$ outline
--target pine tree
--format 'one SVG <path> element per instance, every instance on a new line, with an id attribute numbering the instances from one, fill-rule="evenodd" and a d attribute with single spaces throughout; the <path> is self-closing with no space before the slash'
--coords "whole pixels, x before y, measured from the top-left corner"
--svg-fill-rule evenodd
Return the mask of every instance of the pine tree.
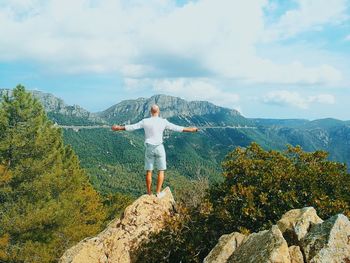
<path id="1" fill-rule="evenodd" d="M 14 89 L 12 93 L 4 96 L 0 105 L 0 262 L 56 262 L 63 251 L 84 237 L 95 234 L 100 230 L 105 214 L 100 197 L 90 184 L 84 171 L 80 168 L 78 159 L 71 148 L 63 144 L 61 130 L 53 125 L 48 119 L 42 105 L 31 94 L 26 92 L 24 87 L 20 85 Z"/>

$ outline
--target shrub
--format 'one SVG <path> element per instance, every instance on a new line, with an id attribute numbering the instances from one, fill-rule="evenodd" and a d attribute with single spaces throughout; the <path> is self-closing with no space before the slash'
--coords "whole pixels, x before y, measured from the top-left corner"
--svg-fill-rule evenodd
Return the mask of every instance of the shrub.
<path id="1" fill-rule="evenodd" d="M 236 149 L 228 155 L 223 164 L 225 180 L 223 184 L 211 188 L 209 196 L 210 201 L 213 205 L 213 215 L 227 231 L 246 229 L 250 231 L 258 231 L 273 225 L 287 210 L 309 206 L 313 206 L 321 217 L 326 218 L 337 213 L 343 213 L 350 217 L 350 195 L 348 190 L 350 185 L 350 176 L 347 172 L 345 164 L 335 162 L 327 160 L 327 153 L 323 151 L 305 152 L 299 146 L 293 147 L 289 145 L 286 151 L 282 152 L 272 150 L 268 151 L 263 150 L 258 144 L 252 143 L 249 147 Z"/>
<path id="2" fill-rule="evenodd" d="M 174 217 L 168 219 L 165 228 L 157 234 L 153 235 L 138 251 L 138 262 L 201 262 L 217 242 L 221 235 L 238 231 L 245 233 L 254 232 L 267 228 L 277 221 L 284 213 L 291 209 L 311 206 L 315 207 L 321 217 L 326 218 L 337 213 L 343 213 L 350 217 L 350 176 L 347 172 L 345 164 L 334 162 L 327 160 L 327 153 L 323 151 L 305 152 L 299 146 L 293 147 L 288 145 L 286 150 L 282 152 L 271 150 L 265 151 L 257 143 L 253 143 L 246 148 L 237 148 L 228 155 L 223 163 L 225 181 L 211 186 L 200 204 L 194 207 L 188 207 L 183 204 L 179 205 L 178 214 Z"/>

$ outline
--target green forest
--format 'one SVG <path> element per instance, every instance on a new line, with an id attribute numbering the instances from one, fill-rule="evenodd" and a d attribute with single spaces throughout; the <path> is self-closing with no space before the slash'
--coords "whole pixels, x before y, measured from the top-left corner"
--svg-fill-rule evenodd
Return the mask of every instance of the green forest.
<path id="1" fill-rule="evenodd" d="M 55 127 L 48 118 L 41 104 L 25 91 L 24 87 L 19 85 L 14 90 L 11 96 L 4 96 L 0 106 L 0 240 L 0 262 L 56 262 L 63 252 L 68 248 L 85 237 L 98 233 L 110 219 L 118 215 L 131 200 L 131 198 L 120 194 L 103 196 L 93 188 L 85 172 L 80 166 L 78 158 L 70 146 L 63 143 L 62 133 L 61 129 Z"/>
<path id="2" fill-rule="evenodd" d="M 96 235 L 114 218 L 120 216 L 125 207 L 141 194 L 145 193 L 143 169 L 143 140 L 139 133 L 115 133 L 102 129 L 76 132 L 59 128 L 50 120 L 41 103 L 19 84 L 11 94 L 4 94 L 0 106 L 0 262 L 11 263 L 28 262 L 32 263 L 57 262 L 64 251 L 84 238 Z M 350 176 L 344 163 L 329 160 L 327 151 L 306 151 L 299 146 L 287 145 L 285 150 L 267 150 L 263 146 L 240 137 L 242 145 L 232 145 L 224 151 L 216 144 L 201 139 L 200 135 L 191 136 L 191 142 L 185 134 L 174 134 L 167 142 L 167 151 L 171 160 L 167 174 L 165 184 L 171 187 L 177 202 L 177 217 L 168 217 L 164 230 L 154 235 L 139 248 L 137 262 L 201 262 L 223 234 L 235 231 L 249 233 L 267 228 L 289 209 L 314 206 L 321 218 L 340 213 L 350 216 Z M 243 136 L 237 131 L 224 131 L 234 136 Z M 175 154 L 176 149 L 186 153 L 181 156 Z M 231 144 L 226 141 L 222 144 Z"/>

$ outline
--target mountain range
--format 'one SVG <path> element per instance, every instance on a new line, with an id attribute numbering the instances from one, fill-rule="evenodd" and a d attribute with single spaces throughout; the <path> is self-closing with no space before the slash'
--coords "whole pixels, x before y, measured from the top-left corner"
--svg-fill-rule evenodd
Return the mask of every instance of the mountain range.
<path id="1" fill-rule="evenodd" d="M 181 98 L 164 95 L 156 95 L 149 98 L 140 98 L 133 100 L 126 100 L 116 104 L 101 112 L 92 113 L 77 105 L 68 105 L 61 99 L 51 94 L 35 91 L 31 91 L 42 103 L 45 108 L 50 119 L 60 125 L 105 125 L 134 123 L 149 115 L 150 105 L 157 103 L 161 109 L 161 116 L 178 125 L 205 127 L 196 134 L 188 134 L 167 132 L 165 142 L 169 164 L 169 173 L 173 174 L 172 179 L 176 178 L 177 183 L 183 179 L 191 179 L 201 176 L 208 176 L 210 181 L 220 180 L 221 164 L 228 152 L 239 146 L 245 147 L 254 140 L 264 148 L 281 150 L 286 149 L 286 144 L 299 145 L 306 151 L 324 150 L 329 152 L 329 159 L 345 163 L 350 168 L 350 121 L 343 121 L 330 118 L 314 120 L 300 119 L 276 119 L 246 118 L 235 110 L 218 106 L 206 101 L 187 101 Z M 71 129 L 63 130 L 65 142 L 71 144 L 80 158 L 82 164 L 87 170 L 93 183 L 102 191 L 117 191 L 138 194 L 143 191 L 143 177 L 139 178 L 143 168 L 143 134 L 139 131 L 130 133 L 124 132 L 117 133 L 104 129 L 82 129 L 77 132 Z M 12 91 L 6 90 L 0 90 L 0 95 Z M 111 176 L 116 173 L 121 176 Z"/>

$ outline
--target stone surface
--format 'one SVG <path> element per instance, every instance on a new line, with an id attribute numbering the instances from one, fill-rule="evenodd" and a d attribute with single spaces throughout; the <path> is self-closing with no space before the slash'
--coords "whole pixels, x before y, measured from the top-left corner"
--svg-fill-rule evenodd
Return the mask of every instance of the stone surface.
<path id="1" fill-rule="evenodd" d="M 294 209 L 289 211 L 283 215 L 281 219 L 277 223 L 277 225 L 281 231 L 283 235 L 289 244 L 290 245 L 298 245 L 300 240 L 306 235 L 311 226 L 315 224 L 321 223 L 324 221 L 317 216 L 316 210 L 312 207 L 306 207 L 301 209 Z"/>
<path id="2" fill-rule="evenodd" d="M 305 256 L 307 262 L 314 263 L 328 263 L 332 262 L 337 263 L 343 262 L 347 263 L 350 262 L 350 223 L 347 217 L 341 214 L 337 214 L 339 215 L 334 216 L 320 224 L 314 225 L 307 234 L 301 241 L 302 248 L 304 252 Z"/>
<path id="3" fill-rule="evenodd" d="M 144 195 L 139 198 L 132 204 L 126 208 L 121 219 L 117 219 L 111 222 L 105 230 L 95 237 L 85 239 L 65 252 L 59 262 L 64 263 L 100 263 L 104 262 L 113 263 L 125 263 L 132 262 L 133 251 L 137 248 L 139 244 L 151 234 L 160 230 L 164 223 L 165 214 L 170 214 L 174 212 L 174 199 L 168 187 L 163 190 L 166 194 L 161 200 L 155 196 Z"/>
<path id="4" fill-rule="evenodd" d="M 299 246 L 290 246 L 289 249 L 289 253 L 291 261 L 291 263 L 304 263 L 303 255 L 301 251 Z"/>
<path id="5" fill-rule="evenodd" d="M 204 260 L 203 263 L 216 263 L 227 262 L 227 260 L 233 253 L 242 243 L 246 238 L 246 236 L 242 234 L 237 232 L 233 232 L 233 233 L 221 236 L 219 240 L 217 245 L 215 246 Z"/>
<path id="6" fill-rule="evenodd" d="M 230 235 L 224 235 L 206 258 L 212 260 L 204 262 L 218 262 L 251 263 L 255 262 L 264 263 L 282 262 L 299 263 L 350 263 L 350 221 L 346 216 L 339 214 L 324 221 L 318 217 L 314 208 L 310 207 L 292 210 L 284 214 L 282 218 L 278 222 L 278 226 L 274 225 L 271 229 L 251 234 L 239 243 L 233 243 L 234 248 L 228 247 L 231 251 L 225 251 L 230 239 L 239 235 L 239 233 L 233 233 Z M 286 233 L 293 234 L 293 238 L 289 238 L 285 239 Z M 231 253 L 233 254 L 226 260 L 226 255 Z M 220 255 L 224 255 L 225 257 L 219 258 Z M 296 242 L 299 246 L 292 244 Z"/>
<path id="7" fill-rule="evenodd" d="M 281 232 L 275 224 L 271 229 L 252 234 L 248 236 L 247 240 L 242 243 L 234 252 L 230 257 L 227 262 L 242 263 L 283 263 L 291 263 L 290 259 L 288 246 Z"/>

